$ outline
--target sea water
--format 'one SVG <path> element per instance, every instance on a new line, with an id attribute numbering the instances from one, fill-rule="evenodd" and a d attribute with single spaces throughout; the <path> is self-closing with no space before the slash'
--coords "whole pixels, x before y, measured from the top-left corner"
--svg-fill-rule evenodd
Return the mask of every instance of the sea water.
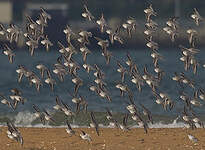
<path id="1" fill-rule="evenodd" d="M 32 105 L 35 104 L 41 109 L 45 108 L 48 112 L 52 114 L 57 123 L 57 124 L 48 123 L 44 126 L 49 127 L 65 127 L 65 120 L 69 120 L 73 127 L 87 127 L 90 122 L 89 110 L 95 112 L 96 120 L 104 127 L 109 127 L 106 118 L 106 107 L 111 110 L 118 122 L 122 122 L 123 115 L 127 113 L 126 106 L 129 100 L 127 94 L 123 97 L 120 96 L 120 91 L 115 86 L 117 82 L 121 80 L 120 74 L 117 70 L 117 61 L 120 61 L 123 66 L 128 68 L 125 63 L 127 59 L 126 54 L 129 53 L 133 60 L 137 65 L 141 74 L 143 74 L 144 65 L 146 64 L 150 73 L 154 73 L 151 52 L 148 48 L 144 49 L 116 49 L 110 50 L 112 53 L 110 64 L 107 65 L 105 59 L 101 54 L 101 49 L 91 50 L 93 54 L 88 54 L 87 59 L 87 63 L 91 65 L 97 64 L 101 70 L 105 73 L 105 81 L 112 100 L 111 102 L 101 98 L 91 91 L 89 90 L 89 86 L 94 84 L 94 71 L 92 71 L 88 74 L 82 67 L 83 63 L 81 54 L 74 55 L 74 59 L 81 67 L 78 73 L 79 77 L 83 80 L 83 86 L 79 88 L 80 95 L 84 96 L 88 104 L 88 114 L 80 113 L 72 118 L 66 116 L 62 113 L 54 110 L 53 107 L 55 104 L 55 99 L 57 95 L 75 111 L 75 104 L 71 102 L 72 97 L 68 93 L 68 91 L 73 93 L 74 89 L 74 84 L 71 80 L 72 78 L 69 74 L 65 76 L 64 82 L 61 82 L 58 78 L 52 71 L 54 67 L 53 66 L 60 54 L 59 52 L 53 49 L 49 52 L 45 52 L 45 50 L 36 50 L 34 56 L 30 56 L 28 50 L 23 50 L 15 51 L 14 64 L 9 64 L 8 57 L 2 54 L 0 56 L 0 93 L 1 93 L 8 98 L 11 94 L 10 90 L 13 88 L 17 88 L 22 91 L 22 94 L 27 100 L 24 105 L 19 104 L 15 111 L 0 102 L 0 125 L 6 125 L 6 121 L 9 119 L 19 126 L 38 127 L 43 127 L 39 119 L 35 117 Z M 154 119 L 154 125 L 149 126 L 153 128 L 158 127 L 163 127 L 167 128 L 172 127 L 183 127 L 184 123 L 179 118 L 183 111 L 183 102 L 179 97 L 179 92 L 183 89 L 171 78 L 174 76 L 174 72 L 184 72 L 189 78 L 194 80 L 196 84 L 196 90 L 200 87 L 205 88 L 205 68 L 201 67 L 205 60 L 205 51 L 201 50 L 196 56 L 197 60 L 202 64 L 198 68 L 197 74 L 195 76 L 191 68 L 189 71 L 184 71 L 184 64 L 179 60 L 181 56 L 181 52 L 179 48 L 168 49 L 164 48 L 163 50 L 159 50 L 159 52 L 164 58 L 164 60 L 159 60 L 159 66 L 165 71 L 165 75 L 162 80 L 158 89 L 158 91 L 168 94 L 175 104 L 173 109 L 165 111 L 162 106 L 155 103 L 155 98 L 153 95 L 150 87 L 146 85 L 142 86 L 142 90 L 141 93 L 131 81 L 131 77 L 127 74 L 125 76 L 125 82 L 133 92 L 136 105 L 141 103 L 151 111 Z M 17 82 L 18 75 L 16 71 L 19 65 L 23 65 L 28 69 L 36 73 L 44 85 L 40 87 L 40 93 L 36 90 L 35 85 L 30 86 L 28 80 L 24 76 L 20 83 Z M 55 87 L 53 92 L 40 76 L 40 72 L 36 69 L 36 65 L 41 63 L 48 67 L 52 73 L 52 77 L 56 80 L 57 84 L 53 86 Z M 200 119 L 205 120 L 205 110 L 204 101 L 199 101 L 202 103 L 202 107 L 193 107 L 194 110 L 200 118 Z M 193 97 L 194 90 L 185 86 L 186 93 Z M 130 119 L 127 121 L 131 127 L 138 127 L 135 122 Z"/>

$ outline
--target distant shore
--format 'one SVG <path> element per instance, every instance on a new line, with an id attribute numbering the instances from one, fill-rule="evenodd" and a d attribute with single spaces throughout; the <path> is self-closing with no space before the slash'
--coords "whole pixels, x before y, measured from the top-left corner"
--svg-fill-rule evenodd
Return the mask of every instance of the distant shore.
<path id="1" fill-rule="evenodd" d="M 145 134 L 143 129 L 139 128 L 132 129 L 127 132 L 123 132 L 122 130 L 110 128 L 100 128 L 100 136 L 97 136 L 94 129 L 86 128 L 74 128 L 76 135 L 71 137 L 66 133 L 65 128 L 26 128 L 18 127 L 24 139 L 24 145 L 22 146 L 18 143 L 8 138 L 6 134 L 7 128 L 5 127 L 1 127 L 0 138 L 1 139 L 0 146 L 2 150 L 161 150 L 190 150 L 188 149 L 200 150 L 205 149 L 205 134 L 204 129 L 195 129 L 195 130 L 179 128 L 167 128 L 149 129 L 147 134 Z M 82 130 L 89 134 L 92 138 L 92 142 L 82 140 L 79 136 L 81 130 Z M 195 143 L 189 140 L 188 134 L 195 136 L 199 141 Z"/>
<path id="2" fill-rule="evenodd" d="M 203 40 L 205 36 L 205 23 L 201 22 L 200 26 L 196 26 L 193 21 L 185 20 L 184 19 L 180 21 L 179 25 L 179 29 L 177 30 L 177 34 L 176 38 L 174 42 L 171 41 L 170 35 L 169 35 L 163 31 L 163 27 L 166 27 L 166 21 L 169 19 L 158 19 L 160 20 L 155 19 L 155 20 L 159 25 L 158 29 L 156 31 L 153 35 L 153 41 L 159 44 L 159 50 L 166 48 L 170 48 L 171 49 L 176 48 L 180 45 L 184 45 L 185 47 L 189 47 L 188 36 L 186 32 L 187 29 L 192 28 L 196 30 L 197 32 L 196 44 L 196 48 L 203 47 L 205 47 L 205 41 Z M 144 27 L 145 22 L 141 20 L 136 20 L 139 24 L 136 29 L 136 31 L 132 31 L 132 35 L 130 38 L 128 35 L 126 31 L 127 30 L 121 29 L 120 35 L 123 40 L 124 44 L 120 44 L 119 41 L 109 45 L 109 49 L 142 49 L 147 48 L 146 44 L 148 40 L 144 34 L 145 26 Z M 109 39 L 109 37 L 107 33 L 101 33 L 98 26 L 93 24 L 89 22 L 75 21 L 68 23 L 72 28 L 75 33 L 77 33 L 82 29 L 87 31 L 92 32 L 93 36 L 99 37 L 103 39 Z M 61 37 L 55 38 L 57 37 L 52 37 L 52 41 L 55 45 L 51 48 L 55 48 L 57 52 L 58 48 L 57 41 L 64 41 L 65 43 L 65 36 L 62 28 Z M 28 48 L 25 44 L 25 36 L 24 38 L 22 34 L 19 39 L 19 42 L 14 44 L 17 49 Z M 114 29 L 121 23 L 119 19 L 115 20 L 116 18 L 108 20 L 109 26 Z M 99 47 L 96 40 L 92 37 L 93 38 L 89 38 L 89 39 L 92 44 L 88 45 L 88 47 L 94 49 L 98 49 Z M 72 36 L 72 42 L 77 49 L 79 48 L 79 44 L 76 39 Z M 9 42 L 1 36 L 0 37 L 0 45 L 2 45 Z M 24 25 L 22 24 L 22 26 L 26 26 Z M 42 48 L 44 47 L 39 47 Z"/>

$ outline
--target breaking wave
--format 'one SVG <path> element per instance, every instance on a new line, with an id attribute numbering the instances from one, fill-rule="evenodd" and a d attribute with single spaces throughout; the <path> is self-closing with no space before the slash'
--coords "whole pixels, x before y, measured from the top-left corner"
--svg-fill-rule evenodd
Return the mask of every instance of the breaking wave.
<path id="1" fill-rule="evenodd" d="M 49 128 L 65 128 L 66 126 L 65 119 L 69 119 L 67 118 L 65 118 L 65 116 L 59 113 L 53 113 L 53 119 L 58 121 L 59 124 L 55 125 L 56 124 L 51 124 L 47 123 L 46 125 L 43 125 L 40 121 L 34 114 L 34 113 L 27 111 L 22 111 L 24 112 L 19 112 L 15 115 L 11 116 L 12 115 L 7 115 L 7 117 L 0 116 L 0 126 L 6 126 L 6 122 L 9 120 L 11 120 L 16 126 L 21 127 L 31 127 L 44 128 L 42 127 Z M 170 122 L 168 122 L 161 120 L 157 120 L 159 119 L 155 118 L 154 124 L 148 124 L 149 128 L 185 128 L 186 126 L 186 124 L 180 121 L 178 121 L 179 119 L 178 117 Z M 82 120 L 84 119 L 74 120 L 70 119 L 71 126 L 74 128 L 89 128 L 89 116 L 88 119 Z M 109 123 L 107 121 L 106 123 L 106 118 L 103 122 L 102 117 L 106 114 L 104 113 L 99 114 L 101 115 L 97 115 L 96 119 L 101 121 L 99 124 L 100 127 L 105 128 L 113 128 L 107 124 Z M 131 128 L 140 128 L 135 122 L 130 121 L 128 124 Z M 123 114 L 122 114 L 118 116 L 123 116 Z M 79 116 L 80 118 L 82 117 L 80 116 Z"/>

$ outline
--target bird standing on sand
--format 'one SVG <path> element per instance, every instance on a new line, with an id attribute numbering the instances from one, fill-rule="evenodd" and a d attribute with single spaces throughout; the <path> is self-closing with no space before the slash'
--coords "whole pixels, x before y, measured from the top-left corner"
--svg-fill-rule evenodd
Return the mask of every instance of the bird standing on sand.
<path id="1" fill-rule="evenodd" d="M 82 129 L 81 132 L 80 137 L 84 140 L 88 140 L 90 143 L 92 141 L 91 136 L 83 131 Z"/>
<path id="2" fill-rule="evenodd" d="M 152 14 L 153 16 L 157 16 L 157 14 L 152 7 L 152 4 L 150 4 L 148 8 L 144 9 L 144 14 L 145 12 L 147 22 L 149 22 L 151 18 Z"/>

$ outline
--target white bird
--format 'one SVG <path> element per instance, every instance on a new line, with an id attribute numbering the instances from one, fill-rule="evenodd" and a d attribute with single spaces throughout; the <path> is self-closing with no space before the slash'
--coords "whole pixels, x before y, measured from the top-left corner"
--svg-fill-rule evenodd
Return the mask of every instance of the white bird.
<path id="1" fill-rule="evenodd" d="M 188 134 L 188 138 L 192 141 L 194 142 L 198 142 L 198 139 L 192 135 Z"/>
<path id="2" fill-rule="evenodd" d="M 83 131 L 81 129 L 81 132 L 80 137 L 84 140 L 88 140 L 90 143 L 92 141 L 91 136 Z"/>

